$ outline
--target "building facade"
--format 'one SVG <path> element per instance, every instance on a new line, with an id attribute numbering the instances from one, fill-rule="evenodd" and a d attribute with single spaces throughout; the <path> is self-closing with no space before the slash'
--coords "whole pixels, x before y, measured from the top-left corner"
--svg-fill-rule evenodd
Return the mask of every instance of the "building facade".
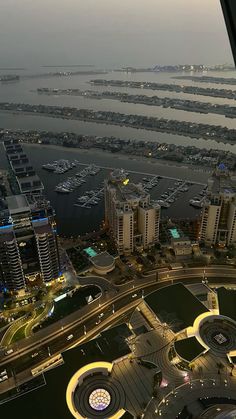
<path id="1" fill-rule="evenodd" d="M 20 290 L 25 288 L 25 280 L 22 263 L 20 256 L 19 247 L 12 226 L 7 227 L 2 225 L 0 228 L 0 278 L 6 289 L 11 290 Z"/>
<path id="2" fill-rule="evenodd" d="M 12 190 L 15 195 L 11 195 L 0 201 L 0 280 L 6 289 L 13 291 L 17 291 L 25 289 L 29 286 L 29 282 L 36 281 L 46 284 L 60 276 L 60 260 L 57 239 L 55 216 L 54 212 L 50 204 L 43 195 L 44 186 L 32 166 L 18 141 L 10 138 L 4 141 L 4 145 L 10 168 L 11 174 L 11 186 Z"/>
<path id="3" fill-rule="evenodd" d="M 236 177 L 231 176 L 223 164 L 213 173 L 208 182 L 207 199 L 203 207 L 200 235 L 199 240 L 208 246 L 217 245 L 221 247 L 224 247 L 236 244 Z"/>
<path id="4" fill-rule="evenodd" d="M 30 195 L 14 195 L 6 197 L 7 208 L 0 218 L 0 278 L 6 288 L 10 290 L 19 290 L 27 288 L 28 282 L 41 279 L 43 283 L 47 283 L 59 277 L 60 273 L 60 264 L 55 221 L 53 211 L 48 201 L 43 200 L 42 196 Z"/>
<path id="5" fill-rule="evenodd" d="M 159 241 L 160 206 L 151 202 L 149 194 L 145 192 L 141 185 L 130 183 L 127 178 L 126 173 L 122 170 L 115 170 L 105 182 L 105 221 L 110 230 L 116 244 L 119 255 L 127 255 L 132 253 L 136 249 L 147 249 Z"/>
<path id="6" fill-rule="evenodd" d="M 27 193 L 32 193 L 39 194 L 44 190 L 44 186 L 39 177 L 36 173 L 29 160 L 27 156 L 24 152 L 21 145 L 18 140 L 10 139 L 4 141 L 4 146 L 9 163 L 11 171 L 15 179 L 16 188 L 16 192 L 24 194 Z"/>

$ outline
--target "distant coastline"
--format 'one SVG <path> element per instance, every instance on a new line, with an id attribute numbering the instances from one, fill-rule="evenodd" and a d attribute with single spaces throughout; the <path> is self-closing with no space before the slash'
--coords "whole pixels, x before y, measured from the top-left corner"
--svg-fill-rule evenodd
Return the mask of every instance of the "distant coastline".
<path id="1" fill-rule="evenodd" d="M 130 114 L 123 114 L 114 112 L 96 111 L 85 109 L 80 109 L 68 107 L 58 107 L 42 105 L 35 105 L 11 103 L 0 103 L 0 112 L 5 113 L 19 115 L 44 116 L 44 117 L 78 121 L 117 126 L 138 129 L 136 130 L 143 129 L 147 131 L 151 131 L 172 134 L 176 134 L 195 139 L 213 140 L 217 142 L 221 142 L 235 145 L 236 141 L 236 130 L 224 127 L 205 124 L 201 124 L 182 121 L 162 119 L 140 115 Z"/>

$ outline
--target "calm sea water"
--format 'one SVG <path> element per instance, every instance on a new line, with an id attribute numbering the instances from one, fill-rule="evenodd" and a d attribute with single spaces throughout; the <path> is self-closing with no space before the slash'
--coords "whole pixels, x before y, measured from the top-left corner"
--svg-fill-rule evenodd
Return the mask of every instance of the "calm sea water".
<path id="1" fill-rule="evenodd" d="M 97 110 L 109 110 L 132 114 L 149 115 L 159 117 L 227 126 L 229 128 L 236 128 L 236 122 L 219 115 L 206 115 L 143 105 L 126 104 L 111 100 L 99 100 L 68 96 L 58 96 L 58 97 L 38 95 L 36 91 L 37 87 L 62 88 L 78 88 L 82 90 L 91 88 L 100 91 L 107 89 L 111 91 L 119 90 L 129 93 L 136 94 L 156 95 L 170 97 L 180 97 L 193 100 L 208 101 L 215 103 L 229 103 L 234 105 L 235 101 L 193 95 L 177 94 L 169 92 L 160 92 L 148 90 L 133 89 L 90 86 L 89 81 L 93 78 L 99 78 L 184 84 L 188 85 L 197 83 L 186 80 L 173 80 L 174 74 L 160 73 L 139 73 L 133 74 L 110 72 L 110 74 L 93 76 L 85 75 L 66 77 L 25 78 L 16 83 L 0 84 L 0 100 L 10 102 L 67 106 L 75 106 L 79 108 L 89 108 Z M 85 185 L 67 196 L 59 195 L 54 191 L 56 184 L 73 173 L 61 175 L 49 174 L 41 169 L 42 164 L 61 158 L 71 159 L 76 158 L 82 163 L 95 163 L 101 166 L 112 167 L 122 167 L 129 170 L 163 175 L 205 182 L 209 174 L 199 171 L 192 171 L 186 168 L 178 168 L 171 166 L 165 166 L 155 162 L 115 156 L 109 154 L 90 151 L 72 150 L 27 146 L 27 152 L 44 183 L 46 193 L 56 210 L 58 219 L 58 226 L 60 234 L 82 234 L 98 228 L 103 219 L 104 213 L 104 206 L 102 201 L 96 206 L 91 209 L 83 209 L 73 206 L 77 198 L 87 190 L 92 189 L 102 184 L 104 179 L 108 174 L 108 170 L 102 170 L 95 179 L 91 177 Z M 0 113 L 0 127 L 74 132 L 87 135 L 114 136 L 121 138 L 143 139 L 151 141 L 165 142 L 183 146 L 194 145 L 201 148 L 227 150 L 236 153 L 236 146 L 199 139 L 191 139 L 186 137 L 129 128 L 76 121 L 71 121 L 38 116 L 16 115 Z M 189 199 L 194 197 L 200 190 L 200 186 L 193 186 L 186 195 L 174 203 L 170 209 L 161 211 L 163 216 L 176 217 L 195 217 L 198 211 L 192 208 L 188 204 Z M 164 181 L 151 192 L 153 198 L 158 198 L 172 183 Z M 202 87 L 231 88 L 235 90 L 236 86 L 205 84 L 198 84 Z M 213 76 L 234 77 L 234 73 L 209 73 Z M 2 150 L 0 158 L 1 166 L 7 164 Z M 132 175 L 133 180 L 140 181 L 142 176 Z M 75 175 L 78 168 L 72 171 Z"/>
<path id="2" fill-rule="evenodd" d="M 54 190 L 57 183 L 80 170 L 78 167 L 68 174 L 60 175 L 50 174 L 41 168 L 42 164 L 61 158 L 70 159 L 77 159 L 84 164 L 94 163 L 101 166 L 112 167 L 122 167 L 129 170 L 175 177 L 205 183 L 209 174 L 201 170 L 195 171 L 185 167 L 174 167 L 151 161 L 114 156 L 110 154 L 89 151 L 58 149 L 47 147 L 26 146 L 25 149 L 45 186 L 45 192 L 55 208 L 57 213 L 58 227 L 59 233 L 73 235 L 83 234 L 97 228 L 103 219 L 104 211 L 103 202 L 89 210 L 73 207 L 77 197 L 85 192 L 85 190 L 94 188 L 101 184 L 110 171 L 103 169 L 96 177 L 91 177 L 83 187 L 68 195 L 57 195 Z M 105 100 L 100 101 L 67 96 L 54 97 L 38 96 L 36 92 L 37 87 L 72 88 L 88 89 L 91 76 L 78 76 L 69 78 L 28 79 L 19 83 L 0 85 L 0 101 L 6 101 L 66 106 L 73 106 L 104 110 L 113 110 L 118 112 L 131 113 L 189 121 L 223 125 L 232 128 L 236 128 L 236 122 L 217 115 L 204 115 L 141 105 L 123 104 L 115 101 Z M 236 153 L 236 146 L 202 140 L 196 140 L 179 136 L 156 133 L 128 128 L 108 126 L 74 121 L 68 121 L 39 117 L 12 115 L 0 113 L 0 127 L 10 128 L 36 129 L 62 131 L 72 131 L 83 134 L 104 135 L 111 135 L 123 138 L 136 138 L 185 145 L 195 145 L 199 147 L 228 150 Z M 12 418 L 22 412 L 27 418 L 33 415 L 38 418 L 45 417 L 45 412 L 48 417 L 54 417 L 56 402 L 58 396 L 57 389 L 62 388 L 59 398 L 65 398 L 64 390 L 73 372 L 67 366 L 55 371 L 53 378 L 51 373 L 47 374 L 48 386 L 8 404 L 1 406 L 1 414 Z M 187 193 L 167 210 L 162 211 L 163 217 L 195 217 L 199 212 L 188 205 L 188 201 L 201 190 L 201 186 L 193 185 Z M 111 73 L 103 78 L 136 80 L 141 81 L 172 82 L 184 84 L 193 84 L 188 81 L 171 80 L 169 74 L 129 74 Z M 158 198 L 174 181 L 164 179 L 157 188 L 151 192 L 154 198 Z M 200 96 L 182 95 L 183 98 L 218 103 L 235 103 L 227 100 L 208 98 Z M 145 90 L 144 94 L 171 97 L 182 97 L 169 92 L 156 92 Z M 57 419 L 67 419 L 72 418 L 64 404 L 63 410 L 57 413 Z M 8 168 L 4 151 L 0 147 L 0 167 Z M 132 180 L 139 181 L 145 175 L 131 174 Z M 140 94 L 140 90 L 121 90 Z M 75 357 L 70 361 L 75 367 L 77 361 Z M 225 77 L 230 77 L 236 74 L 223 73 Z M 219 84 L 210 86 L 220 88 Z M 60 381 L 61 386 L 54 385 Z M 111 88 L 105 88 L 109 90 L 116 90 Z M 37 404 L 37 410 L 33 409 Z M 98 78 L 103 76 L 93 76 Z"/>
<path id="3" fill-rule="evenodd" d="M 37 172 L 41 178 L 45 186 L 45 191 L 57 213 L 58 227 L 59 233 L 63 235 L 78 235 L 98 229 L 104 217 L 104 203 L 102 199 L 98 205 L 94 206 L 90 209 L 85 209 L 74 206 L 78 197 L 82 195 L 88 190 L 94 189 L 99 186 L 103 187 L 103 182 L 111 170 L 110 168 L 122 168 L 136 172 L 141 172 L 144 174 L 138 174 L 134 173 L 130 174 L 130 179 L 136 182 L 141 182 L 146 173 L 183 179 L 198 182 L 205 183 L 210 174 L 203 171 L 194 171 L 186 167 L 176 167 L 158 163 L 155 161 L 138 159 L 132 159 L 106 153 L 93 151 L 71 150 L 45 146 L 41 146 L 25 145 L 24 148 Z M 100 171 L 98 175 L 88 177 L 87 182 L 70 194 L 57 194 L 54 190 L 56 185 L 63 180 L 81 170 L 84 166 L 79 166 L 71 171 L 61 175 L 50 173 L 42 169 L 41 165 L 62 158 L 70 160 L 76 159 L 83 164 L 88 164 L 93 163 L 100 166 L 108 168 Z M 192 185 L 188 192 L 184 194 L 168 209 L 162 209 L 162 216 L 175 218 L 180 217 L 194 218 L 200 212 L 189 206 L 188 201 L 196 195 L 203 187 L 199 185 Z M 156 188 L 151 190 L 151 195 L 154 199 L 158 199 L 169 187 L 174 186 L 174 180 L 163 179 Z M 3 149 L 1 149 L 0 166 L 4 167 L 8 166 Z"/>
<path id="4" fill-rule="evenodd" d="M 67 77 L 50 77 L 30 79 L 24 79 L 16 83 L 0 84 L 0 100 L 10 102 L 37 104 L 67 106 L 74 106 L 80 108 L 87 108 L 97 110 L 121 112 L 128 114 L 136 114 L 153 116 L 159 118 L 163 118 L 180 120 L 225 126 L 229 128 L 236 128 L 236 120 L 223 117 L 225 116 L 209 114 L 207 115 L 171 109 L 164 109 L 160 107 L 123 103 L 117 101 L 105 99 L 100 100 L 71 96 L 52 96 L 38 95 L 36 90 L 38 87 L 61 88 L 78 88 L 82 90 L 89 89 L 100 91 L 106 90 L 115 91 L 120 91 L 135 94 L 156 95 L 164 97 L 175 97 L 222 104 L 227 103 L 235 106 L 235 101 L 231 100 L 216 98 L 210 98 L 202 96 L 185 94 L 178 94 L 170 92 L 162 92 L 147 90 L 92 86 L 88 82 L 93 78 L 118 79 L 133 81 L 144 81 L 182 84 L 187 85 L 198 85 L 202 87 L 231 88 L 235 90 L 236 86 L 195 83 L 187 80 L 176 80 L 172 78 L 175 74 L 161 73 L 140 73 L 132 74 L 113 72 L 103 75 L 83 75 Z M 183 145 L 195 145 L 200 148 L 228 150 L 236 153 L 236 146 L 199 139 L 199 140 L 181 136 L 158 133 L 148 131 L 122 127 L 109 126 L 92 123 L 86 123 L 75 121 L 56 120 L 44 117 L 37 117 L 23 115 L 17 116 L 0 113 L 0 127 L 12 128 L 36 129 L 62 131 L 72 131 L 83 134 L 104 135 L 113 135 L 122 138 L 144 139 Z M 228 73 L 209 73 L 213 76 L 234 77 L 234 73 L 226 72 Z"/>

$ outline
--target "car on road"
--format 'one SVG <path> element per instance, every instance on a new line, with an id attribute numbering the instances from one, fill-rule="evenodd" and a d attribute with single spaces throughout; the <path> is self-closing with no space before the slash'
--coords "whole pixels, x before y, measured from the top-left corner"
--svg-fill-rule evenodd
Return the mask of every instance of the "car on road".
<path id="1" fill-rule="evenodd" d="M 8 379 L 8 376 L 6 375 L 0 378 L 0 382 L 4 381 Z"/>
<path id="2" fill-rule="evenodd" d="M 70 340 L 75 336 L 73 334 L 69 334 L 71 335 L 68 335 L 66 339 L 69 341 Z"/>
<path id="3" fill-rule="evenodd" d="M 6 368 L 4 371 L 0 372 L 0 377 L 6 375 L 7 373 Z"/>
<path id="4" fill-rule="evenodd" d="M 98 317 L 99 317 L 100 320 L 104 315 L 104 313 L 100 313 Z"/>
<path id="5" fill-rule="evenodd" d="M 98 319 L 95 324 L 97 325 L 101 323 L 101 319 Z"/>
<path id="6" fill-rule="evenodd" d="M 132 298 L 136 298 L 137 296 L 136 292 L 135 294 L 132 295 Z"/>
<path id="7" fill-rule="evenodd" d="M 5 354 L 6 356 L 12 354 L 14 352 L 13 349 L 10 349 L 6 351 Z"/>
<path id="8" fill-rule="evenodd" d="M 31 357 L 32 358 L 34 358 L 40 354 L 37 352 L 36 352 L 32 354 Z"/>

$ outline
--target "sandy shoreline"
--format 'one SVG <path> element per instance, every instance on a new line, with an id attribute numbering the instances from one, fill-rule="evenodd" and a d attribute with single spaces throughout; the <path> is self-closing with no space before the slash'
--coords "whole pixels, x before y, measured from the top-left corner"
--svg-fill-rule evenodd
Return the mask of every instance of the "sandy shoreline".
<path id="1" fill-rule="evenodd" d="M 112 121 L 107 122 L 106 120 L 88 118 L 65 116 L 67 115 L 59 115 L 36 112 L 28 111 L 30 112 L 24 111 L 10 110 L 4 109 L 0 109 L 0 113 L 13 114 L 11 115 L 37 116 L 49 118 L 65 120 L 83 122 L 88 123 L 92 123 L 104 125 L 123 127 L 130 128 L 138 130 L 142 130 L 166 134 L 182 136 L 187 138 L 191 138 L 192 140 L 196 140 L 196 144 L 195 147 L 198 148 L 197 141 L 202 140 L 206 141 L 209 140 L 213 140 L 218 143 L 223 143 L 227 145 L 235 146 L 235 141 L 231 140 L 224 140 L 219 136 L 212 137 L 194 134 L 184 131 L 177 132 L 172 129 L 166 129 L 156 128 L 145 126 L 135 125 L 127 123 L 128 124 L 124 124 L 120 122 Z M 179 120 L 175 122 L 180 122 Z M 227 128 L 229 130 L 233 130 L 228 128 Z"/>

